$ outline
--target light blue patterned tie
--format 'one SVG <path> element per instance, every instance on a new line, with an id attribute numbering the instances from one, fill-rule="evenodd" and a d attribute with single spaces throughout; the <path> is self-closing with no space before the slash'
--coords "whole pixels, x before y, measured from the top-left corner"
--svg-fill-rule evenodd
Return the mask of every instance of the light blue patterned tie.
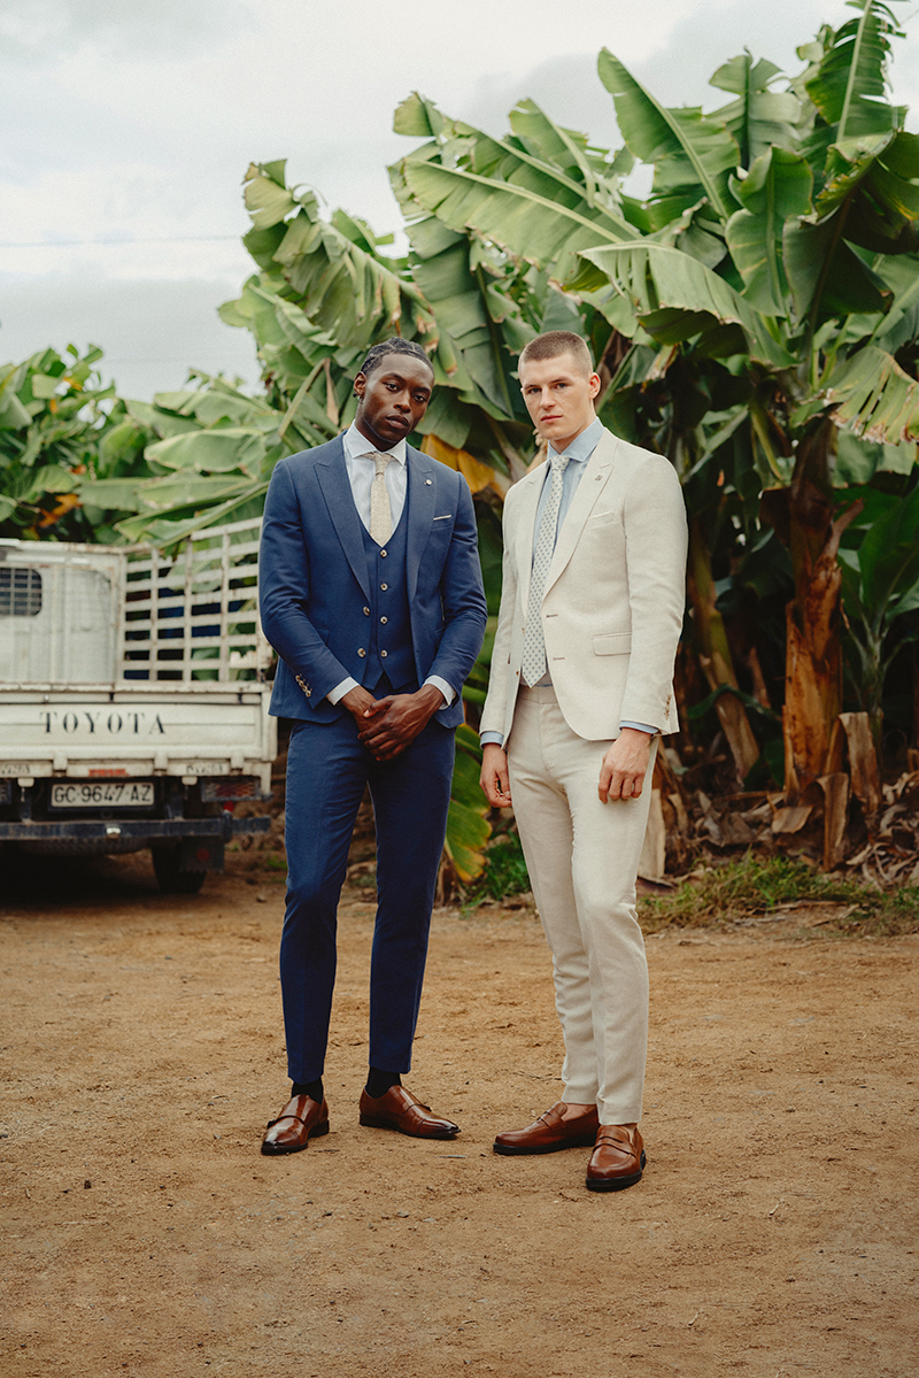
<path id="1" fill-rule="evenodd" d="M 554 455 L 551 460 L 550 491 L 543 515 L 533 561 L 521 666 L 524 683 L 532 687 L 546 674 L 547 664 L 544 639 L 541 622 L 541 608 L 546 581 L 556 541 L 558 518 L 563 488 L 563 477 L 570 457 L 566 455 Z"/>

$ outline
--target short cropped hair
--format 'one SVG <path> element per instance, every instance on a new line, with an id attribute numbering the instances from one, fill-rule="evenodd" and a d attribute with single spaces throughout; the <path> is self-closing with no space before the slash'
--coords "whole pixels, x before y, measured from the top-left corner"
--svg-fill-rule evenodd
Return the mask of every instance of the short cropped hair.
<path id="1" fill-rule="evenodd" d="M 556 358 L 569 352 L 588 375 L 594 372 L 594 366 L 588 346 L 582 337 L 570 331 L 550 331 L 537 336 L 526 344 L 519 356 L 518 367 L 526 363 Z"/>
<path id="2" fill-rule="evenodd" d="M 422 347 L 415 342 L 406 340 L 400 337 L 393 337 L 372 347 L 368 353 L 359 371 L 366 378 L 379 366 L 383 358 L 391 354 L 403 354 L 412 356 L 426 363 L 433 373 L 433 367 L 428 356 Z"/>

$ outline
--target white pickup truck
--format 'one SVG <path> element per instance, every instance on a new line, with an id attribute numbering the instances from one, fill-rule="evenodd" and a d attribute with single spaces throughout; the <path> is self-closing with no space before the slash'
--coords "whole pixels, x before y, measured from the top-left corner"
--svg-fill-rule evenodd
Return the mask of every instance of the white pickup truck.
<path id="1" fill-rule="evenodd" d="M 237 833 L 267 831 L 269 818 L 233 818 L 236 801 L 267 799 L 276 747 L 276 723 L 268 714 L 272 652 L 261 631 L 257 609 L 257 557 L 260 520 L 210 529 L 189 538 L 175 558 L 150 545 L 125 547 L 0 540 L 0 848 L 14 846 L 34 852 L 117 853 L 151 847 L 156 876 L 162 889 L 189 894 L 199 889 L 207 870 L 222 870 L 224 844 Z"/>

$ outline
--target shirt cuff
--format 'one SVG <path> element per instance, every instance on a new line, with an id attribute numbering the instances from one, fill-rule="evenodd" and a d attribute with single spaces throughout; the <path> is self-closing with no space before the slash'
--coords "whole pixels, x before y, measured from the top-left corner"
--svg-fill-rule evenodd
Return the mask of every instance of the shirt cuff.
<path id="1" fill-rule="evenodd" d="M 435 675 L 431 675 L 423 682 L 426 684 L 431 684 L 440 690 L 443 695 L 445 702 L 445 706 L 450 706 L 456 698 L 456 691 L 445 680 Z"/>
<path id="2" fill-rule="evenodd" d="M 358 682 L 350 677 L 341 682 L 330 691 L 326 696 L 329 702 L 333 705 L 337 705 L 344 696 L 354 688 L 359 687 Z"/>
<path id="3" fill-rule="evenodd" d="M 658 731 L 657 728 L 638 722 L 624 720 L 620 722 L 620 731 L 624 728 L 630 728 L 644 732 L 652 736 L 656 735 Z"/>
<path id="4" fill-rule="evenodd" d="M 504 740 L 504 734 L 496 731 L 486 731 L 480 735 L 480 744 L 484 747 L 485 745 L 494 744 L 503 748 Z"/>

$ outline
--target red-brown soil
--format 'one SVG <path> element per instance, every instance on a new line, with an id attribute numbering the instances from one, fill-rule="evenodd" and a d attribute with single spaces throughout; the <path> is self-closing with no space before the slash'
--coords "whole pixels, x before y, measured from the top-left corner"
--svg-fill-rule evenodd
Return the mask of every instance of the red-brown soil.
<path id="1" fill-rule="evenodd" d="M 357 1103 L 366 1057 L 366 985 L 373 910 L 368 890 L 347 890 L 341 913 L 340 966 L 326 1083 L 333 1131 L 300 1155 L 268 1160 L 258 1153 L 263 1126 L 286 1099 L 277 964 L 284 872 L 251 869 L 256 858 L 241 853 L 195 897 L 159 896 L 145 857 L 90 863 L 2 860 L 2 1263 L 0 1370 L 3 1378 L 199 1378 L 311 1378 L 425 1378 L 469 1372 L 516 1378 L 718 1377 L 911 1378 L 919 1373 L 916 982 L 919 938 L 837 939 L 806 927 L 806 915 L 744 931 L 665 932 L 649 938 L 653 1030 L 643 1129 L 650 1161 L 643 1182 L 622 1194 L 594 1195 L 583 1189 L 586 1150 L 515 1160 L 492 1155 L 494 1131 L 522 1125 L 558 1098 L 561 1051 L 545 945 L 531 908 L 436 912 L 414 1068 L 406 1084 L 464 1131 L 455 1143 L 417 1141 L 357 1125 Z"/>

